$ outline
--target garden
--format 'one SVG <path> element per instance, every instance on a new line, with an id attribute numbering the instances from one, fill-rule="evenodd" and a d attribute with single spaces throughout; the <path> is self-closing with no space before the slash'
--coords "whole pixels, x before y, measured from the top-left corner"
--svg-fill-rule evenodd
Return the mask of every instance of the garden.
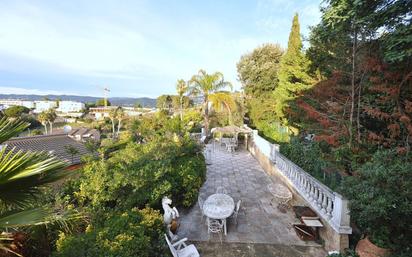
<path id="1" fill-rule="evenodd" d="M 129 137 L 125 146 L 105 156 L 91 155 L 84 157 L 84 164 L 82 168 L 61 182 L 55 179 L 59 186 L 44 184 L 35 198 L 31 199 L 28 207 L 48 205 L 52 216 L 58 213 L 77 213 L 76 217 L 67 215 L 58 220 L 45 222 L 46 226 L 27 226 L 23 228 L 18 225 L 12 229 L 11 238 L 15 238 L 19 235 L 25 239 L 18 242 L 3 241 L 4 249 L 14 249 L 15 254 L 21 254 L 25 256 L 158 256 L 168 256 L 168 249 L 164 241 L 165 230 L 162 216 L 160 212 L 161 200 L 164 196 L 170 197 L 178 208 L 192 206 L 197 200 L 198 192 L 205 179 L 206 173 L 205 162 L 201 147 L 189 137 L 188 133 L 179 129 L 180 119 L 160 114 L 139 121 L 145 143 L 137 142 L 135 137 Z M 65 165 L 57 160 L 53 159 L 55 174 L 66 173 L 60 169 Z M 164 129 L 154 128 L 161 123 Z M 157 131 L 154 135 L 151 131 Z"/>

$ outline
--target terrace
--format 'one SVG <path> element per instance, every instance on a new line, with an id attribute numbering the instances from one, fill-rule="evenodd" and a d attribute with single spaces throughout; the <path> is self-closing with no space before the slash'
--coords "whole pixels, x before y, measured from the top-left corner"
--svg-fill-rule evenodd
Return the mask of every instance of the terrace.
<path id="1" fill-rule="evenodd" d="M 326 256 L 326 252 L 323 246 L 313 241 L 302 241 L 296 234 L 292 224 L 299 223 L 291 207 L 285 210 L 279 209 L 273 195 L 267 187 L 271 185 L 285 184 L 280 179 L 267 173 L 257 159 L 248 151 L 242 147 L 231 154 L 223 147 L 210 144 L 206 146 L 207 167 L 207 179 L 200 191 L 200 197 L 205 200 L 209 196 L 215 193 L 218 187 L 224 187 L 235 202 L 240 199 L 242 200 L 241 208 L 236 223 L 228 219 L 227 224 L 227 235 L 222 235 L 222 245 L 219 236 L 208 233 L 208 229 L 198 204 L 189 209 L 181 211 L 180 226 L 178 233 L 179 238 L 186 237 L 196 244 L 202 256 L 282 256 L 286 257 L 299 256 Z M 294 196 L 289 205 L 308 205 L 303 198 Z"/>

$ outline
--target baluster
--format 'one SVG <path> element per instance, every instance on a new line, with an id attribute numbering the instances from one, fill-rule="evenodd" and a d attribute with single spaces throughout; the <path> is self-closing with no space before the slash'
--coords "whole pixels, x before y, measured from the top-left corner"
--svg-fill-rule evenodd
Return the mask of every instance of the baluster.
<path id="1" fill-rule="evenodd" d="M 314 185 L 313 194 L 313 202 L 316 206 L 318 198 L 318 193 L 319 191 L 317 187 L 315 186 Z"/>
<path id="2" fill-rule="evenodd" d="M 313 199 L 313 193 L 312 188 L 313 190 L 313 186 L 309 181 L 308 179 L 309 185 L 309 190 L 308 195 L 309 193 L 309 200 L 312 201 Z"/>
<path id="3" fill-rule="evenodd" d="M 327 211 L 327 207 L 328 203 L 327 205 L 328 199 L 329 197 L 325 194 L 323 198 L 322 205 L 321 211 L 322 210 L 326 215 Z"/>
<path id="4" fill-rule="evenodd" d="M 308 196 L 310 196 L 310 188 L 311 190 L 310 186 L 311 186 L 308 179 L 306 177 L 305 180 L 305 185 L 306 183 L 305 188 L 305 194 Z"/>
<path id="5" fill-rule="evenodd" d="M 322 207 L 322 198 L 324 195 L 322 190 L 320 189 L 318 189 L 318 195 L 317 204 L 320 210 Z"/>
<path id="6" fill-rule="evenodd" d="M 326 214 L 328 218 L 331 218 L 332 216 L 332 211 L 333 205 L 332 207 L 333 203 L 332 200 L 329 196 L 328 198 L 328 202 L 326 210 Z"/>

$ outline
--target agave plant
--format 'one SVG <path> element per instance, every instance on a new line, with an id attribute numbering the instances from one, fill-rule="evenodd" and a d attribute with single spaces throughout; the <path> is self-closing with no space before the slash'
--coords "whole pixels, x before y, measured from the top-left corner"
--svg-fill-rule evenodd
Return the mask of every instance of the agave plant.
<path id="1" fill-rule="evenodd" d="M 36 199 L 39 195 L 42 189 L 50 184 L 59 180 L 66 176 L 67 172 L 64 173 L 65 163 L 44 152 L 18 151 L 2 143 L 21 132 L 29 126 L 28 123 L 18 120 L 11 120 L 3 117 L 0 121 L 0 228 L 1 232 L 0 245 L 0 249 L 11 252 L 13 251 L 6 246 L 12 239 L 12 234 L 7 231 L 16 231 L 22 227 L 32 226 L 54 222 L 64 222 L 67 217 L 74 218 L 80 216 L 77 214 L 68 217 L 65 213 L 57 213 L 49 207 L 36 207 Z"/>

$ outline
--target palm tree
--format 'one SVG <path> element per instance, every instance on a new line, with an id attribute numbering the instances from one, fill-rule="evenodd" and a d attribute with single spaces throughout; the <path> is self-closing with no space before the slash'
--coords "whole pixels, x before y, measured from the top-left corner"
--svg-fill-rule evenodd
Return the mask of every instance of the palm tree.
<path id="1" fill-rule="evenodd" d="M 38 119 L 43 126 L 44 126 L 45 130 L 45 134 L 47 135 L 48 133 L 47 128 L 48 120 L 48 116 L 47 112 L 44 111 L 42 112 L 38 115 Z"/>
<path id="2" fill-rule="evenodd" d="M 228 113 L 228 119 L 229 125 L 233 125 L 232 113 L 233 111 L 236 107 L 236 103 L 229 91 L 228 92 L 220 91 L 222 92 L 217 92 L 213 94 L 209 95 L 209 100 L 212 104 L 212 107 L 216 109 L 223 109 L 222 107 L 226 108 Z"/>
<path id="3" fill-rule="evenodd" d="M 198 95 L 202 95 L 203 97 L 204 120 L 205 132 L 207 136 L 209 132 L 209 95 L 217 91 L 228 87 L 232 90 L 232 84 L 224 80 L 224 77 L 222 73 L 218 72 L 212 73 L 214 74 L 209 74 L 205 71 L 201 69 L 198 74 L 193 76 L 189 82 L 190 87 L 189 89 L 191 94 Z"/>
<path id="4" fill-rule="evenodd" d="M 121 127 L 121 123 L 126 117 L 126 115 L 122 107 L 119 107 L 117 110 L 118 127 L 117 130 L 117 137 L 119 137 L 119 135 Z"/>
<path id="5" fill-rule="evenodd" d="M 57 117 L 57 115 L 55 111 L 56 110 L 51 109 L 47 112 L 48 122 L 50 126 L 50 133 L 53 134 L 53 124 Z"/>
<path id="6" fill-rule="evenodd" d="M 188 90 L 188 85 L 183 79 L 179 79 L 177 82 L 176 87 L 177 92 L 179 96 L 180 112 L 180 119 L 182 122 L 183 118 L 183 99 L 184 95 Z"/>
<path id="7" fill-rule="evenodd" d="M 24 227 L 44 224 L 61 219 L 62 215 L 55 214 L 51 208 L 45 207 L 35 207 L 35 202 L 36 198 L 44 187 L 63 178 L 67 173 L 62 171 L 66 164 L 44 152 L 31 152 L 17 151 L 13 148 L 9 148 L 7 145 L 0 148 L 0 229 L 2 233 L 0 240 L 0 249 L 11 252 L 13 251 L 6 246 L 12 236 L 12 233 L 7 233 L 8 229 L 15 231 L 20 227 Z M 11 120 L 3 117 L 0 121 L 0 145 L 10 138 L 18 134 L 28 127 L 29 123 L 24 122 L 20 120 Z"/>

